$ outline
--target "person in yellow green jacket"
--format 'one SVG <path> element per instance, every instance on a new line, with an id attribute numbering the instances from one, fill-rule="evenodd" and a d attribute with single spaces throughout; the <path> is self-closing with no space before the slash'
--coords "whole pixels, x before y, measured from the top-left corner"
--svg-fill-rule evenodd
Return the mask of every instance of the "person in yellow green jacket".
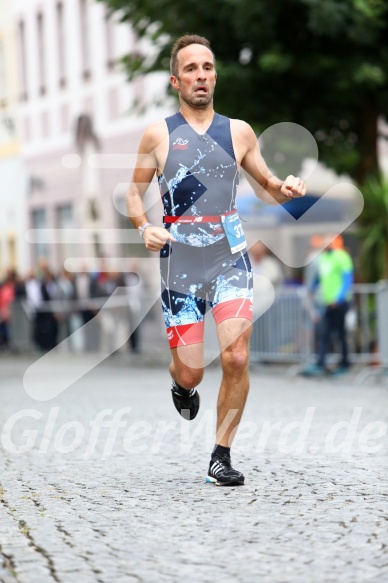
<path id="1" fill-rule="evenodd" d="M 329 372 L 341 374 L 347 371 L 350 366 L 348 355 L 348 347 L 346 334 L 345 319 L 352 297 L 352 286 L 354 279 L 354 268 L 351 256 L 343 247 L 343 238 L 339 236 L 330 242 L 326 248 L 319 256 L 317 275 L 312 287 L 318 290 L 320 301 L 323 308 L 322 324 L 320 328 L 320 336 L 318 346 L 318 356 L 316 364 L 303 372 L 308 375 L 317 375 Z M 331 341 L 336 336 L 340 345 L 341 357 L 336 369 L 332 371 L 328 370 L 326 361 Z"/>

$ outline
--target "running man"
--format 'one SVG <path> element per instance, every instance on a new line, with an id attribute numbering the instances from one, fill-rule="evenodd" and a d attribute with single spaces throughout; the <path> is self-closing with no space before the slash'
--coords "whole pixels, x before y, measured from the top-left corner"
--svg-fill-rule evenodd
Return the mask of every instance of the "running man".
<path id="1" fill-rule="evenodd" d="M 179 93 L 180 112 L 148 127 L 141 140 L 136 166 L 127 196 L 128 216 L 150 251 L 160 251 L 161 262 L 162 302 L 172 359 L 169 369 L 172 379 L 172 399 L 179 413 L 187 419 L 194 419 L 199 409 L 200 399 L 196 387 L 202 380 L 204 371 L 203 354 L 204 314 L 210 308 L 215 319 L 221 356 L 222 377 L 217 406 L 217 432 L 206 481 L 221 485 L 243 485 L 245 476 L 231 466 L 230 448 L 242 415 L 249 389 L 249 344 L 252 321 L 252 272 L 246 249 L 246 244 L 236 208 L 236 191 L 241 167 L 257 195 L 271 204 L 283 203 L 292 198 L 306 195 L 306 185 L 298 178 L 289 175 L 284 182 L 271 175 L 261 156 L 256 136 L 248 123 L 218 115 L 213 108 L 213 96 L 217 78 L 214 55 L 207 39 L 196 35 L 185 35 L 174 43 L 171 55 L 171 85 Z M 150 224 L 144 208 L 143 197 L 156 171 L 164 209 L 164 228 Z"/>

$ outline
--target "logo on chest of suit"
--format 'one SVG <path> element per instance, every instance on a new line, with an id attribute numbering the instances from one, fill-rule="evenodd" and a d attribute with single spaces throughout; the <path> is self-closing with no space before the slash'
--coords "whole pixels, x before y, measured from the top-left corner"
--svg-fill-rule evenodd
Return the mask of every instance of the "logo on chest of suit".
<path id="1" fill-rule="evenodd" d="M 179 149 L 180 150 L 184 150 L 188 149 L 188 146 L 189 140 L 184 140 L 181 138 L 177 138 L 173 143 L 173 147 L 172 145 L 173 150 Z"/>

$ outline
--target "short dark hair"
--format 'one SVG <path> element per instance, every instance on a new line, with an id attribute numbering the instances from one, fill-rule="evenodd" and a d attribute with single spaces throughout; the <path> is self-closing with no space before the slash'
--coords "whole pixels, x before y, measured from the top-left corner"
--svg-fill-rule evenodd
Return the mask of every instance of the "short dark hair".
<path id="1" fill-rule="evenodd" d="M 192 44 L 199 44 L 204 46 L 210 50 L 213 56 L 214 61 L 215 63 L 215 56 L 211 48 L 209 40 L 204 37 L 198 35 L 192 34 L 186 34 L 183 36 L 178 38 L 174 43 L 171 50 L 170 69 L 171 75 L 177 76 L 177 72 L 178 55 L 179 51 L 188 46 Z"/>

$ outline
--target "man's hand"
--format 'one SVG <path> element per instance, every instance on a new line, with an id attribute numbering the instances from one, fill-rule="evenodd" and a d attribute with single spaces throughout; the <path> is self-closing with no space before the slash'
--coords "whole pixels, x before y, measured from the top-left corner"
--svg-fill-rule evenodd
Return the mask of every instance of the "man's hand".
<path id="1" fill-rule="evenodd" d="M 283 183 L 280 189 L 281 193 L 288 198 L 294 198 L 301 197 L 305 196 L 307 189 L 306 185 L 300 178 L 289 175 Z"/>
<path id="2" fill-rule="evenodd" d="M 143 237 L 145 244 L 146 248 L 151 251 L 159 251 L 168 241 L 177 242 L 170 234 L 166 229 L 160 227 L 154 226 L 148 226 L 144 231 Z"/>

